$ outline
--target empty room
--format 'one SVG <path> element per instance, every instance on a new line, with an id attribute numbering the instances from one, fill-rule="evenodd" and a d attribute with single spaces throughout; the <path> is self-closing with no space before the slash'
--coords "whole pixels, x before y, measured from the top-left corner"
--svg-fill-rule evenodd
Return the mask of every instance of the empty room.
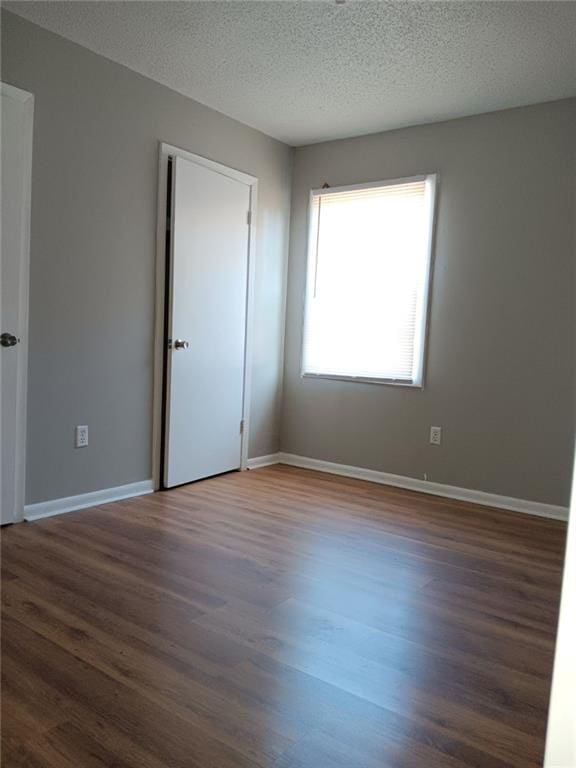
<path id="1" fill-rule="evenodd" d="M 42 0 L 1 3 L 0 508 L 1 541 L 2 768 L 576 768 L 576 493 L 573 488 L 576 423 L 576 2 L 539 0 L 211 0 L 189 1 Z"/>

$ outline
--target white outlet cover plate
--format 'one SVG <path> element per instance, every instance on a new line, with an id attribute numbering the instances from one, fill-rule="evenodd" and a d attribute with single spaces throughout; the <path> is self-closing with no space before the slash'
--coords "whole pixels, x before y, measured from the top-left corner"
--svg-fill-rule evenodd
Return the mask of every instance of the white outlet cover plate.
<path id="1" fill-rule="evenodd" d="M 88 444 L 88 426 L 84 425 L 78 425 L 75 430 L 75 445 L 77 448 L 86 447 Z"/>
<path id="2" fill-rule="evenodd" d="M 442 440 L 442 427 L 430 427 L 430 444 L 435 445 L 440 445 Z"/>

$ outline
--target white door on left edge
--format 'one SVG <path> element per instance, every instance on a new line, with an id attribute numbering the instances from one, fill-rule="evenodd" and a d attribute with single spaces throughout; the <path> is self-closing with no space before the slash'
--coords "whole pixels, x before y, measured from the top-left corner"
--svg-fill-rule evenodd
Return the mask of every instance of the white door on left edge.
<path id="1" fill-rule="evenodd" d="M 164 453 L 164 486 L 170 487 L 239 468 L 241 463 L 241 424 L 243 409 L 248 272 L 250 185 L 181 157 L 176 157 L 172 163 L 171 242 L 169 265 L 168 335 Z"/>
<path id="2" fill-rule="evenodd" d="M 24 504 L 27 352 L 29 245 L 32 145 L 33 95 L 2 82 L 1 87 L 1 180 L 0 307 L 0 524 L 15 522 L 23 518 Z"/>

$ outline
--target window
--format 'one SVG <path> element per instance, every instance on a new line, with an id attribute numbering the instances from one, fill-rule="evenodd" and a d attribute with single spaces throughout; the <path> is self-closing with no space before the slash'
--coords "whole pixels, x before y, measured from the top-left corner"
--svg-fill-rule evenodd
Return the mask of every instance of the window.
<path id="1" fill-rule="evenodd" d="M 422 384 L 436 176 L 430 175 L 379 183 L 315 190 L 311 194 L 307 284 L 305 306 L 302 371 L 304 376 L 352 379 L 417 386 Z"/>

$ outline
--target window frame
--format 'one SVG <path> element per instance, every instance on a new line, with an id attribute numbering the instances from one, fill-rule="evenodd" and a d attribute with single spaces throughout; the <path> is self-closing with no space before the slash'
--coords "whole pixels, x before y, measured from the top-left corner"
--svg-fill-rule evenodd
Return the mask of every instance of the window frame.
<path id="1" fill-rule="evenodd" d="M 305 279 L 301 330 L 300 373 L 301 378 L 312 379 L 319 379 L 412 388 L 424 390 L 430 320 L 430 304 L 434 259 L 434 253 L 439 177 L 437 173 L 422 173 L 422 174 L 379 181 L 310 189 L 309 193 L 305 268 L 306 272 Z M 314 198 L 321 194 L 386 187 L 425 180 L 429 185 L 429 206 L 430 212 L 428 230 L 426 234 L 426 258 L 424 288 L 422 299 L 422 307 L 419 320 L 419 331 L 415 337 L 419 346 L 417 357 L 416 374 L 411 381 L 399 379 L 305 372 L 304 367 L 304 342 L 306 331 L 306 318 L 311 276 L 310 260 L 317 234 L 313 221 Z"/>

